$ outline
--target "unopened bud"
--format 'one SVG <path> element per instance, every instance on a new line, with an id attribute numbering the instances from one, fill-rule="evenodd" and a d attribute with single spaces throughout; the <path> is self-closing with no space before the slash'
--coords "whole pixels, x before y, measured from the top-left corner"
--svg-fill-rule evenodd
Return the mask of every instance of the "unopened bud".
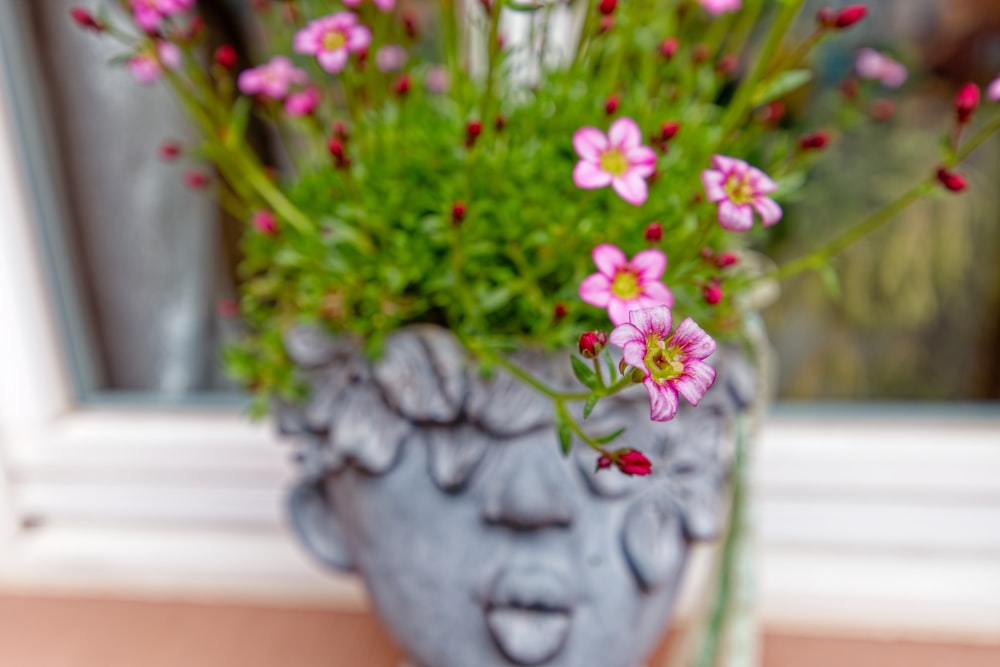
<path id="1" fill-rule="evenodd" d="M 184 176 L 185 183 L 190 189 L 199 190 L 205 188 L 208 184 L 208 176 L 202 171 L 195 169 L 193 169 L 186 172 Z"/>
<path id="2" fill-rule="evenodd" d="M 179 157 L 182 151 L 180 144 L 175 141 L 166 141 L 159 146 L 157 153 L 160 160 L 167 162 L 172 161 Z"/>
<path id="3" fill-rule="evenodd" d="M 418 35 L 417 19 L 415 15 L 410 12 L 404 12 L 401 19 L 407 36 L 411 39 L 415 39 Z"/>
<path id="4" fill-rule="evenodd" d="M 660 55 L 664 58 L 668 60 L 672 59 L 676 54 L 679 48 L 679 40 L 675 37 L 665 39 L 660 45 L 659 48 Z"/>
<path id="5" fill-rule="evenodd" d="M 829 144 L 830 136 L 828 132 L 820 130 L 816 132 L 804 135 L 799 139 L 799 147 L 803 150 L 822 150 Z"/>
<path id="6" fill-rule="evenodd" d="M 652 222 L 646 227 L 644 235 L 647 242 L 654 243 L 659 242 L 663 236 L 663 228 L 660 222 Z"/>
<path id="7" fill-rule="evenodd" d="M 863 20 L 867 16 L 868 8 L 864 5 L 852 5 L 842 9 L 836 14 L 832 27 L 841 30 L 848 28 Z"/>
<path id="8" fill-rule="evenodd" d="M 237 63 L 237 51 L 230 45 L 222 45 L 215 50 L 214 57 L 215 62 L 220 66 L 226 69 L 231 69 L 235 67 Z"/>
<path id="9" fill-rule="evenodd" d="M 607 98 L 604 108 L 607 115 L 614 115 L 617 111 L 620 105 L 620 97 L 616 92 Z"/>
<path id="10" fill-rule="evenodd" d="M 955 98 L 954 104 L 956 112 L 956 119 L 959 124 L 965 124 L 969 122 L 980 103 L 980 87 L 974 83 L 966 83 L 958 92 Z"/>
<path id="11" fill-rule="evenodd" d="M 604 34 L 610 32 L 614 28 L 615 22 L 615 17 L 612 15 L 603 15 L 600 17 L 599 30 L 599 34 Z"/>
<path id="12" fill-rule="evenodd" d="M 652 470 L 652 465 L 648 458 L 640 452 L 633 449 L 625 452 L 621 454 L 616 458 L 615 462 L 619 469 L 626 475 L 643 476 L 650 475 Z"/>
<path id="13" fill-rule="evenodd" d="M 607 334 L 602 331 L 592 331 L 583 333 L 580 337 L 578 344 L 578 349 L 583 357 L 589 359 L 595 359 L 607 345 Z"/>
<path id="14" fill-rule="evenodd" d="M 836 13 L 830 7 L 821 7 L 816 14 L 816 19 L 817 23 L 820 27 L 829 29 L 834 27 L 836 22 Z"/>
<path id="15" fill-rule="evenodd" d="M 937 170 L 936 175 L 939 182 L 948 190 L 956 193 L 964 191 L 967 187 L 966 179 L 960 174 L 949 170 L 942 166 Z"/>
<path id="16" fill-rule="evenodd" d="M 608 469 L 612 466 L 613 462 L 610 456 L 606 455 L 602 455 L 597 459 L 596 465 L 595 472 L 602 469 Z"/>
<path id="17" fill-rule="evenodd" d="M 710 305 L 716 305 L 722 301 L 723 297 L 723 292 L 721 286 L 716 282 L 714 281 L 709 284 L 704 286 L 702 290 L 704 301 Z"/>
<path id="18" fill-rule="evenodd" d="M 735 253 L 729 252 L 718 253 L 714 260 L 717 267 L 724 268 L 737 264 L 739 260 L 738 256 Z"/>
<path id="19" fill-rule="evenodd" d="M 393 90 L 394 94 L 400 97 L 405 97 L 411 91 L 411 80 L 407 74 L 401 74 L 396 80 L 393 85 Z"/>
<path id="20" fill-rule="evenodd" d="M 607 15 L 612 14 L 615 10 L 617 6 L 617 0 L 601 0 L 599 4 L 599 10 L 602 14 Z"/>
<path id="21" fill-rule="evenodd" d="M 265 209 L 254 211 L 251 222 L 254 229 L 259 233 L 270 236 L 276 234 L 278 230 L 278 225 L 277 220 L 273 212 Z"/>
<path id="22" fill-rule="evenodd" d="M 661 123 L 660 134 L 660 139 L 663 141 L 670 141 L 676 136 L 679 131 L 681 126 L 680 122 L 674 121 L 670 121 Z"/>
<path id="23" fill-rule="evenodd" d="M 103 32 L 105 28 L 88 10 L 79 7 L 75 7 L 70 10 L 70 15 L 73 21 L 80 27 L 98 32 Z"/>
<path id="24" fill-rule="evenodd" d="M 457 201 L 452 205 L 451 214 L 451 222 L 453 226 L 458 226 L 465 218 L 467 211 L 467 206 L 465 202 L 461 201 Z"/>
<path id="25" fill-rule="evenodd" d="M 466 129 L 466 146 L 471 147 L 473 146 L 478 138 L 482 133 L 483 126 L 482 122 L 478 120 L 467 122 Z"/>
<path id="26" fill-rule="evenodd" d="M 557 303 L 553 309 L 553 318 L 557 321 L 564 319 L 568 313 L 566 306 L 562 303 Z"/>

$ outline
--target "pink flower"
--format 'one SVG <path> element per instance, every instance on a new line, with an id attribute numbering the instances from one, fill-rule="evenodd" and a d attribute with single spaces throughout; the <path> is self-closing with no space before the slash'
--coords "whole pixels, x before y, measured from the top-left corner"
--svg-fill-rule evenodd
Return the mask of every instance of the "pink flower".
<path id="1" fill-rule="evenodd" d="M 685 319 L 672 333 L 672 316 L 669 308 L 664 305 L 651 308 L 632 311 L 629 316 L 630 321 L 619 325 L 610 333 L 609 341 L 623 349 L 623 362 L 644 372 L 643 384 L 646 388 L 651 402 L 650 418 L 655 421 L 668 421 L 674 417 L 678 408 L 678 393 L 695 407 L 715 381 L 716 371 L 703 361 L 716 350 L 716 342 L 690 318 Z"/>
<path id="2" fill-rule="evenodd" d="M 584 302 L 600 308 L 607 308 L 611 320 L 616 326 L 628 321 L 630 311 L 664 305 L 673 306 L 673 295 L 662 282 L 662 276 L 668 262 L 665 253 L 655 249 L 642 250 L 629 261 L 620 249 L 610 244 L 602 244 L 594 248 L 592 255 L 599 272 L 587 277 L 580 285 L 579 295 Z"/>
<path id="3" fill-rule="evenodd" d="M 397 71 L 403 67 L 407 60 L 407 52 L 403 47 L 396 45 L 387 45 L 378 50 L 375 57 L 376 68 L 382 72 L 392 72 Z"/>
<path id="4" fill-rule="evenodd" d="M 427 72 L 425 80 L 425 85 L 428 91 L 432 93 L 441 94 L 447 91 L 449 84 L 449 75 L 447 70 L 441 66 L 435 66 L 430 68 Z"/>
<path id="5" fill-rule="evenodd" d="M 285 102 L 285 110 L 290 116 L 297 117 L 312 115 L 320 101 L 320 92 L 315 86 L 311 86 L 303 90 L 289 95 Z"/>
<path id="6" fill-rule="evenodd" d="M 585 189 L 595 189 L 611 185 L 615 192 L 627 202 L 638 206 L 645 202 L 648 196 L 648 189 L 645 179 L 654 173 L 657 156 L 653 149 L 642 145 L 642 133 L 635 121 L 626 116 L 617 120 L 611 125 L 607 135 L 594 127 L 584 127 L 576 131 L 573 138 L 573 145 L 580 158 L 574 170 L 573 177 L 576 186 Z"/>
<path id="7" fill-rule="evenodd" d="M 395 0 L 371 0 L 374 5 L 383 12 L 391 12 L 395 6 Z M 345 6 L 353 9 L 359 7 L 365 0 L 343 0 Z"/>
<path id="8" fill-rule="evenodd" d="M 254 212 L 252 216 L 251 223 L 256 231 L 264 235 L 273 235 L 277 233 L 278 229 L 277 219 L 273 212 L 265 209 L 261 209 Z"/>
<path id="9" fill-rule="evenodd" d="M 171 69 L 175 69 L 181 64 L 182 56 L 180 49 L 174 44 L 166 41 L 158 41 L 155 54 L 150 50 L 143 51 L 130 58 L 126 64 L 132 75 L 139 83 L 149 84 L 158 80 L 162 74 L 162 66 Z"/>
<path id="10" fill-rule="evenodd" d="M 988 100 L 996 102 L 1000 102 L 1000 75 L 987 87 L 985 95 Z"/>
<path id="11" fill-rule="evenodd" d="M 316 56 L 321 68 L 330 73 L 338 73 L 346 66 L 350 54 L 365 51 L 371 42 L 372 36 L 371 31 L 366 26 L 358 24 L 356 15 L 350 12 L 340 12 L 312 21 L 294 36 L 294 49 L 298 53 Z"/>
<path id="12" fill-rule="evenodd" d="M 195 0 L 130 0 L 134 19 L 137 25 L 145 31 L 150 32 L 158 30 L 162 20 L 172 15 L 191 9 L 195 5 Z"/>
<path id="13" fill-rule="evenodd" d="M 742 0 L 698 0 L 698 3 L 709 13 L 713 15 L 719 15 L 727 12 L 731 12 L 739 10 L 742 4 Z"/>
<path id="14" fill-rule="evenodd" d="M 743 161 L 735 158 L 717 155 L 712 158 L 713 169 L 703 170 L 702 181 L 709 201 L 718 204 L 718 216 L 720 225 L 727 230 L 740 232 L 749 230 L 753 225 L 754 210 L 758 213 L 764 226 L 771 226 L 781 219 L 783 212 L 778 204 L 766 196 L 776 190 L 777 186 L 766 174 Z"/>
<path id="15" fill-rule="evenodd" d="M 291 60 L 283 56 L 276 56 L 268 63 L 245 70 L 240 74 L 237 81 L 239 90 L 245 95 L 263 95 L 272 99 L 280 100 L 286 97 L 292 84 L 305 85 L 308 81 L 307 75 L 301 70 L 293 66 Z"/>
<path id="16" fill-rule="evenodd" d="M 869 48 L 863 48 L 858 51 L 855 62 L 855 69 L 860 78 L 878 81 L 888 88 L 898 88 L 904 84 L 908 75 L 906 67 L 892 58 Z"/>

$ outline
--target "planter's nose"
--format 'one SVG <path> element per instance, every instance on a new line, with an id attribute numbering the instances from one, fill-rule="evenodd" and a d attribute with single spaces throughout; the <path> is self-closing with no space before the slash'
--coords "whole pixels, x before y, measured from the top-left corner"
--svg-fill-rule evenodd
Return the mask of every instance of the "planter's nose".
<path id="1" fill-rule="evenodd" d="M 575 489 L 566 468 L 550 443 L 532 442 L 507 453 L 502 464 L 502 471 L 493 476 L 487 491 L 484 506 L 484 518 L 489 522 L 503 525 L 520 530 L 539 529 L 549 527 L 568 527 L 573 521 L 575 514 Z"/>

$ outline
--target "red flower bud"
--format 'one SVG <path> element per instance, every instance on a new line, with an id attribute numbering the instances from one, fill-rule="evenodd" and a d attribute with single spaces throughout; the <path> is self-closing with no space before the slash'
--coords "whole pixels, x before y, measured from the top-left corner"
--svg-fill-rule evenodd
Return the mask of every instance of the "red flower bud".
<path id="1" fill-rule="evenodd" d="M 660 44 L 659 51 L 662 57 L 668 60 L 672 59 L 676 54 L 679 48 L 679 41 L 675 36 L 670 38 L 666 39 Z"/>
<path id="2" fill-rule="evenodd" d="M 818 10 L 816 17 L 816 20 L 819 26 L 823 28 L 833 28 L 836 23 L 836 14 L 830 7 L 823 7 Z"/>
<path id="3" fill-rule="evenodd" d="M 193 169 L 186 172 L 184 176 L 184 179 L 186 186 L 192 189 L 197 190 L 205 188 L 208 184 L 208 176 L 203 172 L 197 169 Z"/>
<path id="4" fill-rule="evenodd" d="M 775 100 L 761 107 L 756 113 L 756 117 L 763 123 L 770 125 L 774 125 L 780 122 L 786 113 L 786 106 L 781 100 Z"/>
<path id="5" fill-rule="evenodd" d="M 506 125 L 507 119 L 502 115 L 498 115 L 494 122 L 494 126 L 497 132 L 502 132 Z"/>
<path id="6" fill-rule="evenodd" d="M 820 130 L 816 132 L 804 135 L 799 139 L 799 147 L 803 150 L 822 150 L 829 144 L 830 136 L 828 132 Z"/>
<path id="7" fill-rule="evenodd" d="M 894 102 L 887 98 L 881 98 L 873 103 L 870 113 L 871 117 L 876 121 L 881 122 L 886 122 L 892 119 L 896 113 L 896 106 Z"/>
<path id="8" fill-rule="evenodd" d="M 609 32 L 614 28 L 615 23 L 615 19 L 613 15 L 605 15 L 600 17 L 599 33 L 602 34 Z"/>
<path id="9" fill-rule="evenodd" d="M 967 187 L 967 183 L 964 177 L 958 173 L 949 170 L 943 166 L 937 169 L 936 175 L 939 182 L 948 190 L 956 193 L 964 191 Z"/>
<path id="10" fill-rule="evenodd" d="M 654 243 L 659 242 L 663 236 L 663 228 L 660 222 L 652 222 L 646 227 L 644 235 L 647 242 Z"/>
<path id="11" fill-rule="evenodd" d="M 158 158 L 167 162 L 174 160 L 181 154 L 182 150 L 180 144 L 175 141 L 166 141 L 158 147 Z"/>
<path id="12" fill-rule="evenodd" d="M 973 114 L 980 104 L 980 88 L 974 83 L 966 83 L 958 92 L 955 98 L 954 104 L 956 112 L 956 119 L 959 124 L 965 124 L 971 120 Z"/>
<path id="13" fill-rule="evenodd" d="M 579 338 L 578 347 L 581 355 L 589 360 L 597 357 L 607 344 L 607 334 L 602 331 L 584 332 Z"/>
<path id="14" fill-rule="evenodd" d="M 70 16 L 75 23 L 82 28 L 92 30 L 96 32 L 103 32 L 105 28 L 88 10 L 79 7 L 75 7 L 70 10 Z"/>
<path id="15" fill-rule="evenodd" d="M 404 12 L 401 18 L 407 36 L 411 39 L 415 39 L 418 35 L 417 18 L 412 12 Z"/>
<path id="16" fill-rule="evenodd" d="M 733 75 L 737 70 L 739 66 L 739 61 L 736 55 L 732 54 L 725 54 L 716 64 L 716 71 L 726 77 Z"/>
<path id="17" fill-rule="evenodd" d="M 407 74 L 401 74 L 396 80 L 393 85 L 393 93 L 400 97 L 404 97 L 411 91 L 411 80 Z"/>
<path id="18" fill-rule="evenodd" d="M 723 297 L 723 292 L 721 287 L 716 280 L 706 285 L 702 289 L 704 301 L 710 305 L 716 305 L 722 301 Z"/>
<path id="19" fill-rule="evenodd" d="M 646 456 L 637 450 L 628 450 L 619 456 L 615 462 L 618 467 L 624 474 L 629 475 L 643 476 L 651 474 L 652 464 Z"/>
<path id="20" fill-rule="evenodd" d="M 739 260 L 738 256 L 736 254 L 729 252 L 725 252 L 723 253 L 719 253 L 715 258 L 715 264 L 720 268 L 725 268 L 737 264 Z"/>
<path id="21" fill-rule="evenodd" d="M 599 4 L 599 10 L 602 14 L 607 15 L 612 14 L 615 10 L 617 6 L 617 0 L 601 0 Z"/>
<path id="22" fill-rule="evenodd" d="M 606 469 L 610 468 L 613 462 L 611 458 L 607 455 L 601 455 L 598 459 L 596 465 L 595 472 L 602 469 Z"/>
<path id="23" fill-rule="evenodd" d="M 568 312 L 566 306 L 562 303 L 557 303 L 554 307 L 553 312 L 553 316 L 556 321 L 561 320 L 567 316 Z"/>
<path id="24" fill-rule="evenodd" d="M 215 50 L 214 57 L 215 62 L 220 66 L 226 69 L 231 69 L 237 65 L 237 51 L 230 45 L 222 45 Z"/>
<path id="25" fill-rule="evenodd" d="M 867 15 L 868 10 L 866 6 L 862 5 L 851 5 L 840 10 L 835 17 L 833 26 L 837 29 L 842 30 L 850 27 L 864 19 Z"/>
<path id="26" fill-rule="evenodd" d="M 702 259 L 707 261 L 711 261 L 714 259 L 715 255 L 714 251 L 709 247 L 703 247 L 700 252 Z"/>
<path id="27" fill-rule="evenodd" d="M 453 226 L 458 226 L 465 218 L 467 211 L 467 206 L 465 202 L 461 201 L 457 201 L 452 205 L 451 214 L 451 221 Z"/>
<path id="28" fill-rule="evenodd" d="M 671 141 L 677 134 L 681 127 L 680 122 L 674 121 L 667 122 L 662 122 L 660 130 L 660 139 L 663 141 Z"/>
<path id="29" fill-rule="evenodd" d="M 344 143 L 339 139 L 335 137 L 330 139 L 327 145 L 328 151 L 332 156 L 339 159 L 343 157 L 345 153 Z"/>
<path id="30" fill-rule="evenodd" d="M 345 141 L 348 139 L 348 133 L 346 125 L 343 121 L 337 120 L 332 123 L 331 128 L 333 132 L 335 137 L 339 138 L 340 140 Z"/>
<path id="31" fill-rule="evenodd" d="M 252 225 L 257 232 L 268 236 L 276 234 L 278 230 L 278 225 L 277 220 L 273 212 L 265 209 L 261 209 L 254 212 L 252 216 Z"/>
<path id="32" fill-rule="evenodd" d="M 482 122 L 478 120 L 467 122 L 466 129 L 466 146 L 471 147 L 473 146 L 480 135 L 482 134 L 483 126 Z"/>
<path id="33" fill-rule="evenodd" d="M 616 92 L 608 97 L 605 103 L 605 113 L 610 116 L 616 113 L 620 105 L 620 97 Z"/>

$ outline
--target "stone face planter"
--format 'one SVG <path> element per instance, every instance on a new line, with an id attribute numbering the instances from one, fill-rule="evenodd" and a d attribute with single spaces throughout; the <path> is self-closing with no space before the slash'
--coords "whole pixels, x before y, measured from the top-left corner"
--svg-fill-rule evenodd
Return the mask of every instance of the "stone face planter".
<path id="1" fill-rule="evenodd" d="M 630 478 L 613 469 L 594 474 L 596 454 L 579 443 L 567 458 L 560 453 L 548 400 L 502 371 L 485 380 L 448 331 L 418 326 L 390 337 L 383 358 L 370 365 L 355 347 L 300 328 L 285 339 L 290 355 L 307 373 L 314 391 L 308 405 L 280 410 L 281 426 L 300 446 L 301 478 L 289 497 L 290 518 L 305 547 L 327 567 L 356 571 L 366 582 L 374 608 L 391 634 L 418 667 L 508 667 L 516 664 L 561 667 L 638 667 L 666 629 L 692 542 L 714 537 L 720 528 L 721 500 L 730 459 L 734 417 L 753 394 L 745 372 L 731 373 L 721 366 L 718 382 L 697 409 L 682 409 L 674 422 L 650 423 L 648 400 L 641 386 L 600 403 L 586 424 L 597 436 L 627 426 L 621 445 L 643 448 L 655 465 L 652 477 Z M 524 354 L 513 360 L 554 386 L 574 387 L 567 358 Z"/>

